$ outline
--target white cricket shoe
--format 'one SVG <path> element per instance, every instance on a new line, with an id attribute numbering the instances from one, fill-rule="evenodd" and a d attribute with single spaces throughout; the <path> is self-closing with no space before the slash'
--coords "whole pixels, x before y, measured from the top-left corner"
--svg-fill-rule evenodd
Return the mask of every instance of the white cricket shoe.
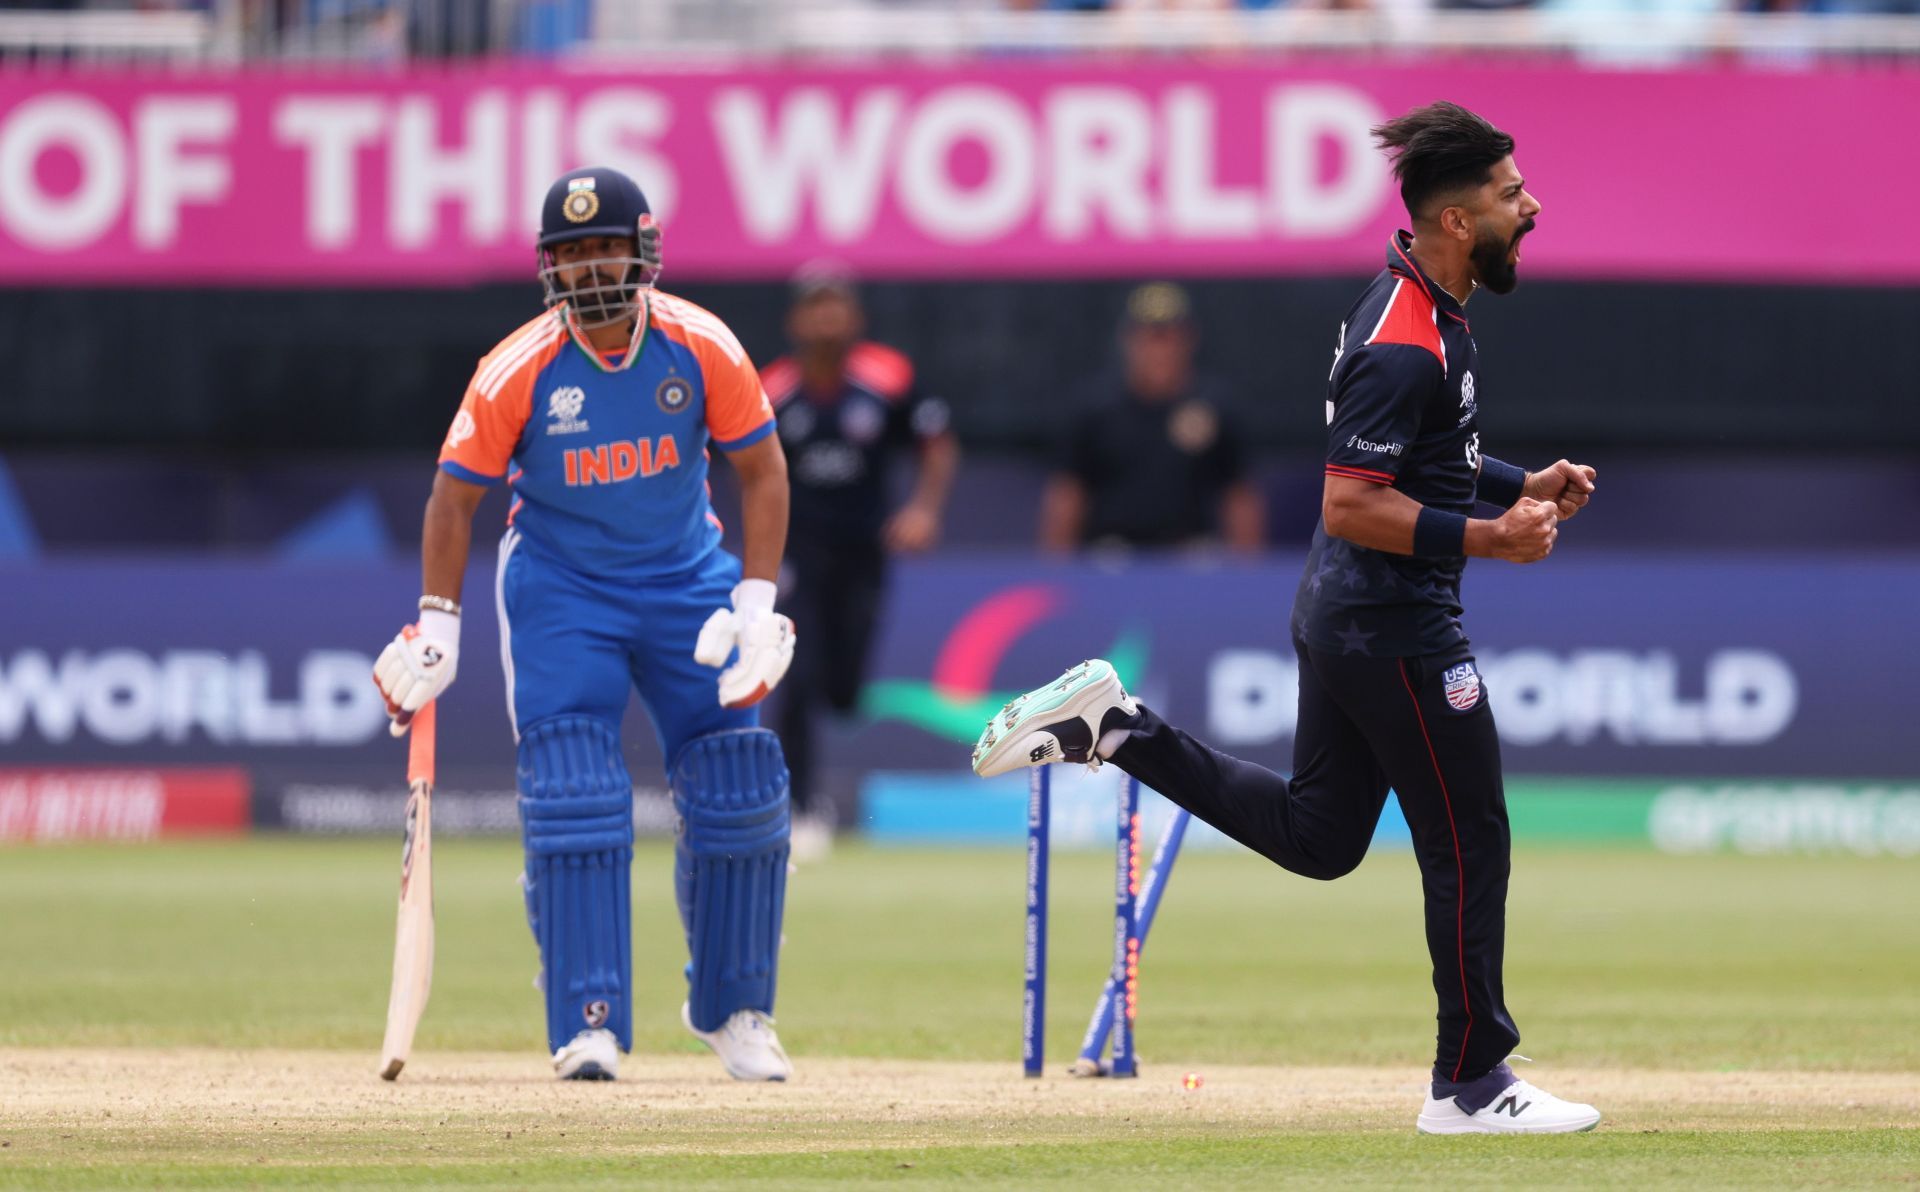
<path id="1" fill-rule="evenodd" d="M 1417 1120 L 1418 1132 L 1425 1134 L 1467 1134 L 1471 1133 L 1530 1134 L 1584 1132 L 1594 1129 L 1600 1121 L 1601 1113 L 1590 1105 L 1566 1101 L 1543 1091 L 1524 1080 L 1518 1080 L 1501 1092 L 1493 1103 L 1472 1114 L 1465 1113 L 1452 1098 L 1434 1099 L 1430 1094 Z"/>
<path id="2" fill-rule="evenodd" d="M 757 1010 L 737 1010 L 714 1032 L 702 1032 L 691 1023 L 689 1003 L 683 1003 L 681 1018 L 687 1030 L 711 1048 L 720 1059 L 729 1075 L 742 1081 L 784 1081 L 792 1074 L 792 1065 L 773 1028 L 773 1018 Z"/>
<path id="3" fill-rule="evenodd" d="M 1025 767 L 1061 762 L 1089 764 L 1097 767 L 1101 760 L 1094 750 L 1101 737 L 1103 717 L 1115 707 L 1130 717 L 1139 705 L 1127 695 L 1111 663 L 1095 658 L 1070 669 L 1052 683 L 1015 698 L 989 721 L 972 753 L 972 765 L 977 776 L 992 777 Z"/>
<path id="4" fill-rule="evenodd" d="M 824 860 L 831 854 L 833 847 L 833 824 L 827 817 L 813 814 L 796 814 L 791 818 L 790 835 L 790 858 L 795 863 L 814 863 Z"/>
<path id="5" fill-rule="evenodd" d="M 601 1028 L 580 1031 L 569 1043 L 554 1054 L 553 1062 L 557 1077 L 563 1080 L 613 1081 L 617 1079 L 620 1052 L 612 1030 Z"/>

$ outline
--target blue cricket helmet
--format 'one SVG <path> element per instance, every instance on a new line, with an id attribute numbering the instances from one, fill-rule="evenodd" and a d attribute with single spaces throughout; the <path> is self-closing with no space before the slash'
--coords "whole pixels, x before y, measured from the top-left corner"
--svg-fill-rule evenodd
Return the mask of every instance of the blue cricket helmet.
<path id="1" fill-rule="evenodd" d="M 614 236 L 635 237 L 639 219 L 651 210 L 638 184 L 624 173 L 605 167 L 591 167 L 568 172 L 552 184 L 543 200 L 538 246 L 544 249 L 555 244 L 593 236 Z"/>
<path id="2" fill-rule="evenodd" d="M 570 171 L 550 187 L 542 205 L 541 233 L 538 242 L 539 276 L 549 308 L 566 302 L 582 327 L 595 328 L 630 319 L 637 313 L 640 291 L 652 286 L 661 270 L 661 231 L 639 186 L 625 174 L 603 166 Z M 625 238 L 632 246 L 631 255 L 601 257 L 560 266 L 556 246 L 591 237 Z"/>

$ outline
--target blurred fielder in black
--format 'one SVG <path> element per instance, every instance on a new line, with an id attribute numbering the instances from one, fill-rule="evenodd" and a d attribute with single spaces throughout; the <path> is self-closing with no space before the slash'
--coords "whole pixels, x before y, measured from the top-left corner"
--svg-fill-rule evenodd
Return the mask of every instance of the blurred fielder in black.
<path id="1" fill-rule="evenodd" d="M 790 464 L 792 510 L 787 553 L 792 589 L 788 602 L 802 628 L 777 720 L 792 775 L 793 851 L 796 859 L 818 858 L 830 848 L 833 810 L 815 797 L 814 719 L 823 706 L 843 715 L 855 709 L 865 676 L 870 644 L 882 606 L 889 554 L 921 552 L 936 544 L 959 455 L 946 404 L 919 387 L 911 361 L 895 349 L 864 339 L 864 313 L 852 277 L 841 268 L 824 263 L 809 266 L 796 275 L 787 327 L 793 351 L 762 372 Z M 910 451 L 918 463 L 907 502 L 892 511 L 888 483 L 891 463 Z"/>

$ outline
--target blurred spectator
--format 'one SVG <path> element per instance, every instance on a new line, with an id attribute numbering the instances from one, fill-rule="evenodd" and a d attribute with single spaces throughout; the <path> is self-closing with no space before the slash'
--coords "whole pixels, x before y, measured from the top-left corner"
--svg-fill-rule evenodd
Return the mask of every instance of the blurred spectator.
<path id="1" fill-rule="evenodd" d="M 794 354 L 769 364 L 762 374 L 789 463 L 791 516 L 786 555 L 791 581 L 783 603 L 797 623 L 796 650 L 790 673 L 780 687 L 777 723 L 791 773 L 793 855 L 802 860 L 822 855 L 831 847 L 832 808 L 814 799 L 814 718 L 824 708 L 843 715 L 856 708 L 883 599 L 889 553 L 922 552 L 937 542 L 959 454 L 945 403 L 920 388 L 911 362 L 896 350 L 864 339 L 864 314 L 851 277 L 842 267 L 817 263 L 796 274 L 787 328 Z M 896 456 L 911 449 L 917 454 L 918 470 L 910 497 L 900 509 L 887 515 L 889 469 Z"/>
<path id="2" fill-rule="evenodd" d="M 1458 11 L 1491 11 L 1524 9 L 1536 6 L 1536 0 L 1434 0 L 1432 7 L 1436 9 Z"/>
<path id="3" fill-rule="evenodd" d="M 1566 34 L 1573 41 L 1575 57 L 1586 64 L 1605 67 L 1657 69 L 1677 67 L 1701 58 L 1700 45 L 1712 22 L 1726 8 L 1726 0 L 1541 0 L 1542 28 Z"/>
<path id="4" fill-rule="evenodd" d="M 1158 282 L 1139 286 L 1129 297 L 1120 328 L 1122 372 L 1093 379 L 1077 397 L 1059 437 L 1061 455 L 1043 496 L 1040 536 L 1043 547 L 1058 551 L 1081 545 L 1121 544 L 1148 547 L 1193 546 L 1222 540 L 1235 550 L 1259 550 L 1264 538 L 1264 508 L 1258 492 L 1248 480 L 1244 442 L 1221 383 L 1196 374 L 1192 363 L 1197 340 L 1188 293 L 1176 284 Z"/>
<path id="5" fill-rule="evenodd" d="M 1843 15 L 1920 15 L 1920 0 L 1802 0 L 1798 3 L 1784 2 L 1777 7 L 1789 11 L 1805 10 L 1810 12 Z"/>

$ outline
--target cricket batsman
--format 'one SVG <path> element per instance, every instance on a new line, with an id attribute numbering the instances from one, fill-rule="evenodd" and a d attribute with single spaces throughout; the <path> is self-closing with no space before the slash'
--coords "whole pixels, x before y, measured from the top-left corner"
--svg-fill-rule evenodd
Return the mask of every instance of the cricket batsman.
<path id="1" fill-rule="evenodd" d="M 1422 1133 L 1558 1133 L 1593 1129 L 1601 1116 L 1595 1108 L 1556 1097 L 1517 1077 L 1507 1063 L 1520 1035 L 1505 1003 L 1502 972 L 1510 842 L 1494 716 L 1461 620 L 1459 581 L 1469 555 L 1528 564 L 1547 557 L 1560 521 L 1574 516 L 1594 492 L 1595 469 L 1562 461 L 1534 473 L 1482 454 L 1477 423 L 1479 362 L 1465 307 L 1480 287 L 1505 295 L 1517 285 L 1520 247 L 1541 209 L 1514 163 L 1512 138 L 1466 108 L 1436 102 L 1373 130 L 1389 152 L 1415 232 L 1393 235 L 1385 266 L 1345 317 L 1329 377 L 1323 512 L 1292 607 L 1291 635 L 1299 663 L 1298 721 L 1291 780 L 1212 749 L 1128 696 L 1110 664 L 1095 659 L 1009 704 L 986 728 L 973 755 L 981 776 L 1049 762 L 1113 763 L 1236 840 L 1296 874 L 1329 881 L 1353 871 L 1366 853 L 1390 787 L 1399 796 L 1421 872 L 1438 1029 L 1431 1088 L 1415 1124 Z M 1501 511 L 1493 518 L 1473 518 L 1477 501 Z"/>
<path id="2" fill-rule="evenodd" d="M 795 626 L 773 608 L 788 519 L 788 474 L 771 407 L 748 355 L 719 317 L 653 287 L 661 266 L 660 231 L 636 182 L 609 168 L 577 169 L 554 182 L 543 203 L 537 251 L 547 308 L 482 358 L 444 443 L 425 515 L 420 613 L 381 653 L 374 673 L 399 736 L 416 712 L 452 684 L 460 657 L 461 591 L 475 510 L 488 486 L 506 481 L 512 498 L 495 581 L 502 659 L 515 738 L 527 913 L 540 952 L 549 1046 L 560 1079 L 613 1080 L 632 1036 L 629 869 L 632 855 L 632 788 L 618 733 L 631 690 L 637 690 L 659 737 L 680 822 L 674 886 L 691 956 L 682 1020 L 738 1080 L 784 1080 L 792 1070 L 771 1023 L 789 847 L 789 778 L 780 745 L 755 708 L 789 668 Z M 745 559 L 726 553 L 707 492 L 709 446 L 727 454 L 741 481 Z"/>

